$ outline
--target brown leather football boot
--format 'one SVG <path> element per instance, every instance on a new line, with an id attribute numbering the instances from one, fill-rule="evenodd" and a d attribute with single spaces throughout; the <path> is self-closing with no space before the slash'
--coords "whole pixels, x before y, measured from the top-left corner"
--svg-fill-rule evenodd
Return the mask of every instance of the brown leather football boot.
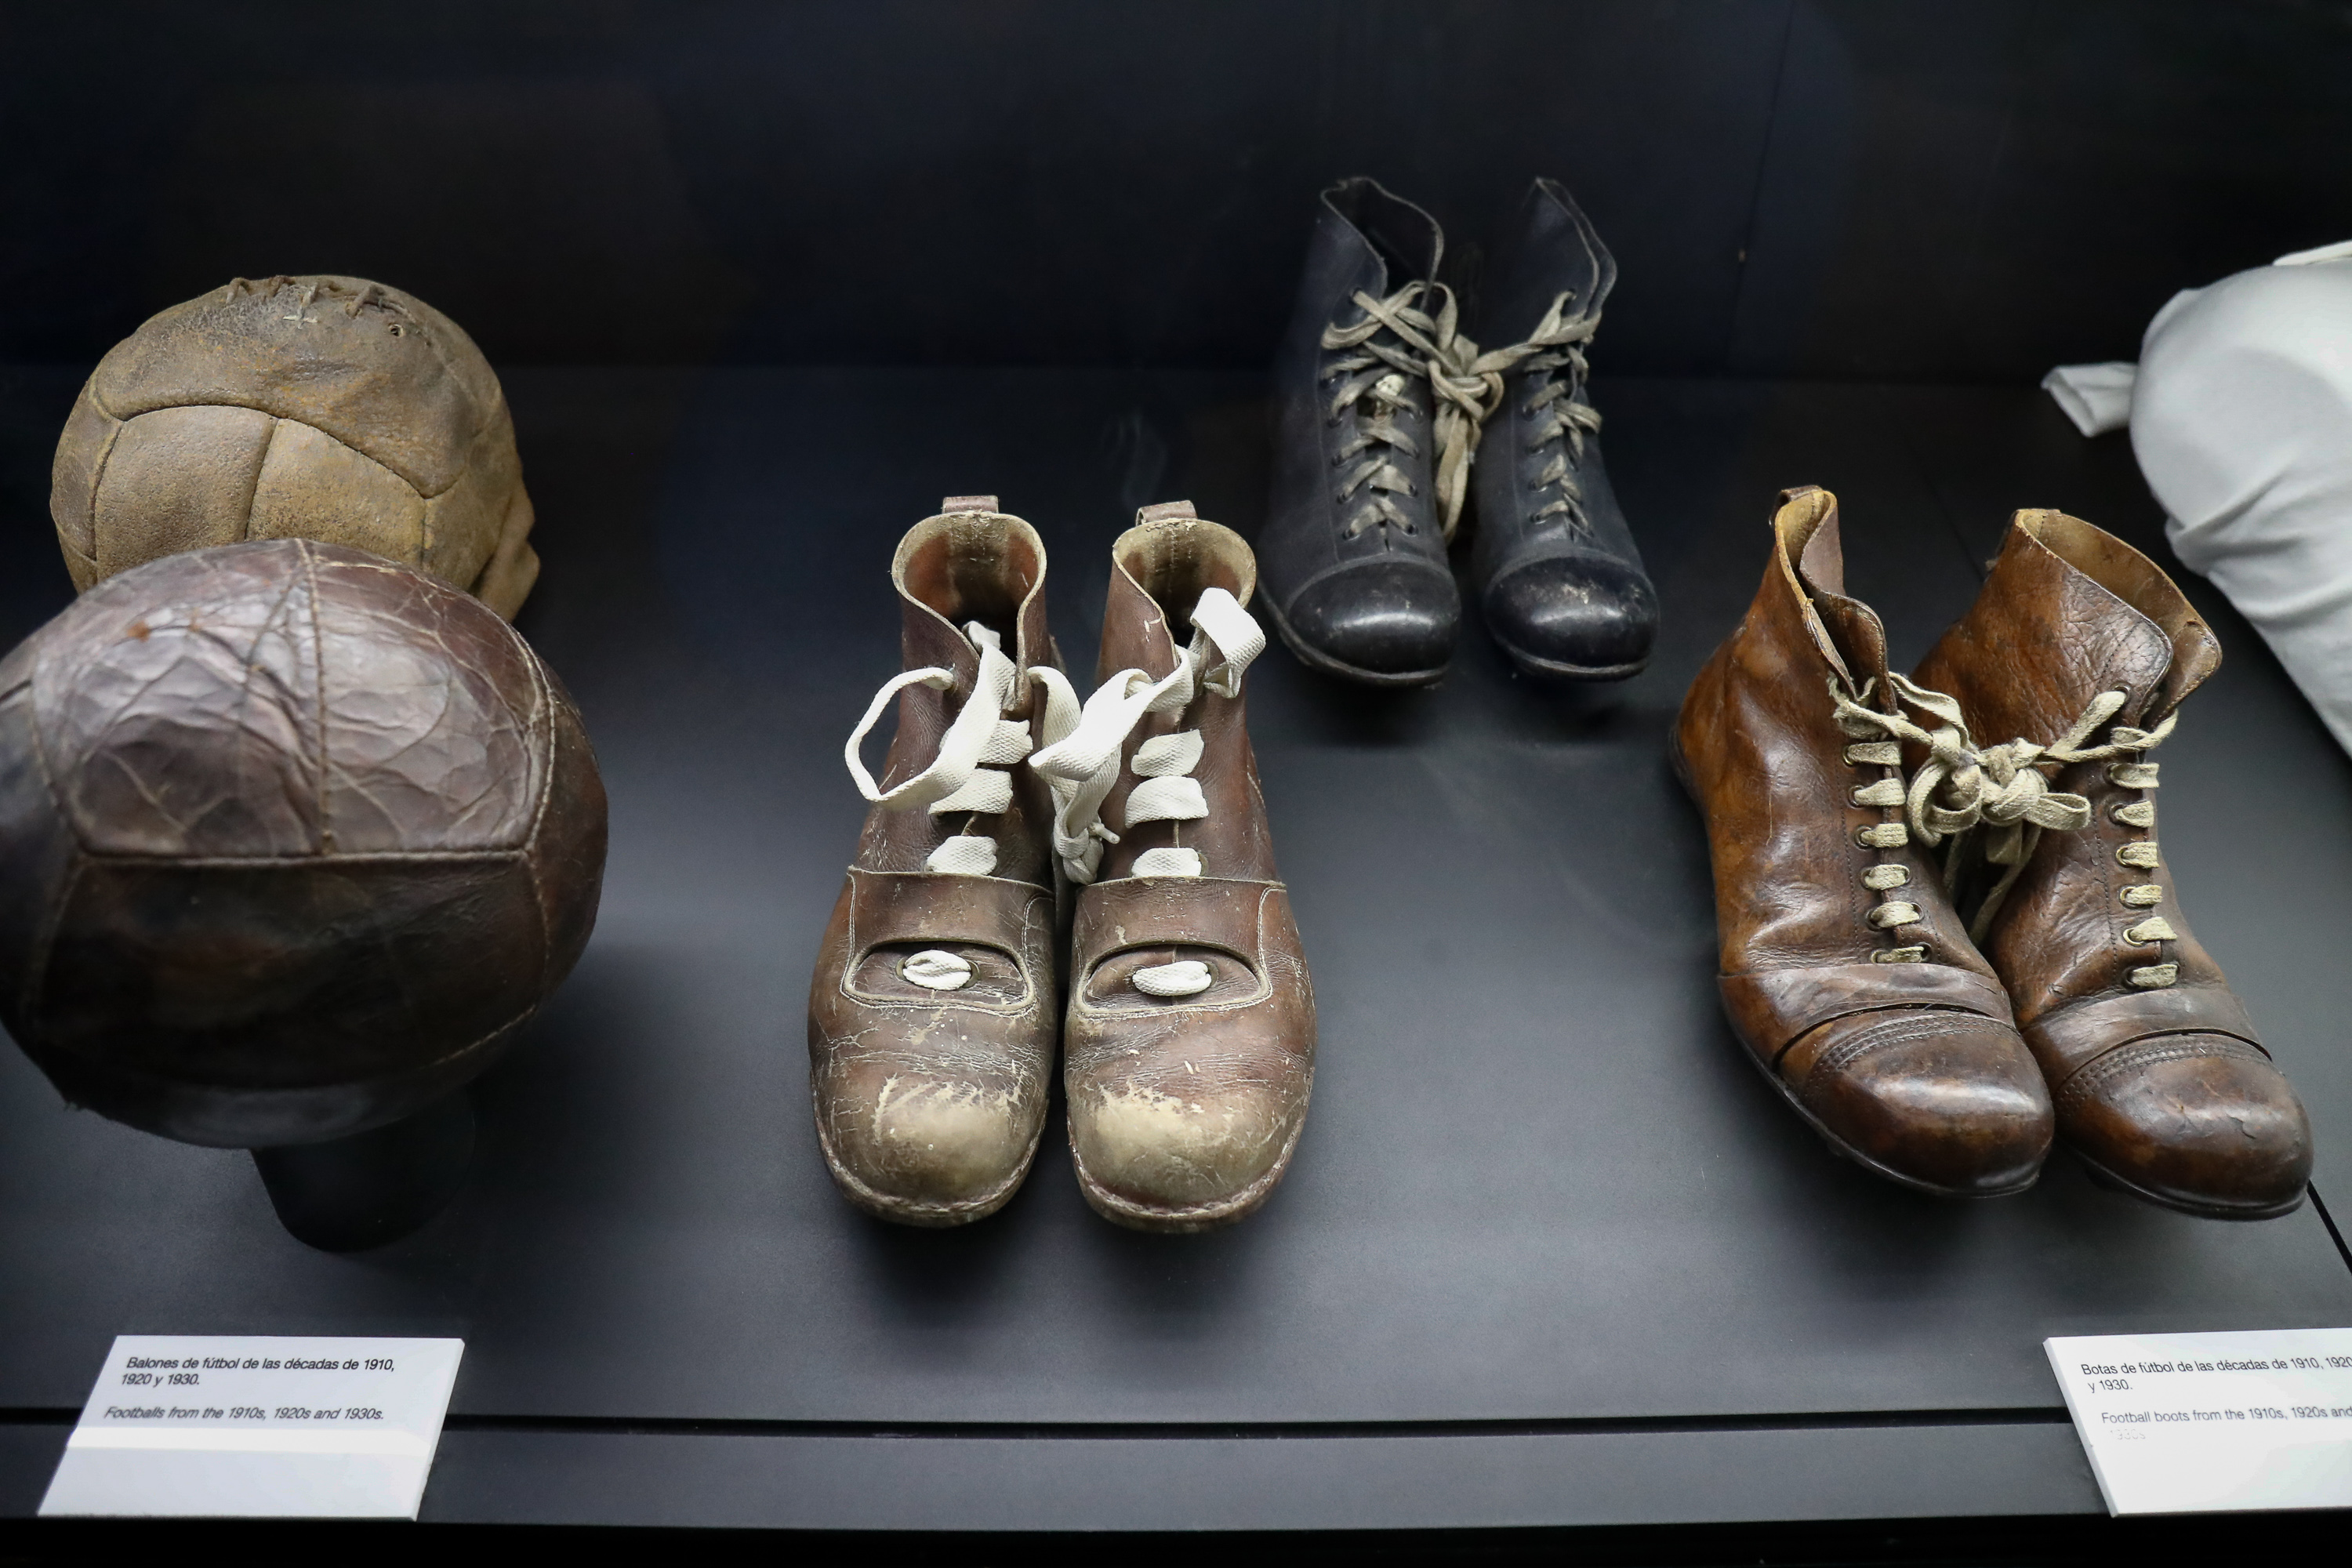
<path id="1" fill-rule="evenodd" d="M 1903 1184 L 1940 1195 L 1987 1196 L 2021 1192 L 2035 1180 L 2053 1137 L 2051 1102 L 1993 972 L 1968 942 L 1932 863 L 1906 824 L 1897 683 L 1888 676 L 1882 624 L 1866 605 L 1845 595 L 1835 498 L 1809 486 L 1785 492 L 1773 521 L 1775 547 L 1750 612 L 1693 682 L 1673 742 L 1675 767 L 1706 817 L 1717 902 L 1721 999 L 1735 1030 L 1787 1101 L 1841 1153 Z"/>
<path id="2" fill-rule="evenodd" d="M 988 497 L 950 498 L 901 540 L 891 570 L 902 604 L 904 673 L 878 692 L 846 749 L 851 773 L 873 805 L 817 959 L 807 1024 L 815 1117 L 824 1156 L 843 1193 L 870 1214 L 903 1224 L 940 1226 L 982 1218 L 1005 1204 L 1029 1167 L 1044 1125 L 1056 1033 L 1055 911 L 1049 794 L 1021 763 L 1034 742 L 1047 706 L 1031 689 L 1059 681 L 1045 613 L 1045 553 L 1037 534 Z M 857 747 L 895 694 L 899 722 L 878 786 L 866 772 Z"/>
<path id="3" fill-rule="evenodd" d="M 1179 502 L 1147 508 L 1115 544 L 1097 689 L 1070 737 L 1032 757 L 1032 767 L 1052 783 L 1059 809 L 1055 839 L 1066 872 L 1077 883 L 1065 1072 L 1070 1142 L 1083 1194 L 1100 1215 L 1134 1228 L 1182 1233 L 1237 1221 L 1261 1206 L 1284 1174 L 1303 1127 L 1313 1076 L 1316 1023 L 1312 992 L 1286 890 L 1276 869 L 1245 718 L 1242 677 L 1265 638 L 1244 607 L 1255 589 L 1255 560 L 1240 537 Z"/>
<path id="4" fill-rule="evenodd" d="M 2263 1219 L 2301 1205 L 2314 1160 L 2308 1119 L 2293 1089 L 2271 1061 L 2219 966 L 2190 934 L 2154 836 L 2158 766 L 2145 755 L 2171 732 L 2182 700 L 2220 667 L 2219 644 L 2169 578 L 2143 554 L 2089 524 L 2054 510 L 2021 510 L 1974 605 L 1918 667 L 1917 680 L 1952 695 L 1979 741 L 2020 738 L 1981 752 L 1985 826 L 1969 835 L 1954 881 L 2055 1099 L 2059 1135 L 2104 1179 L 2155 1204 L 2212 1217 Z M 2001 806 L 2038 795 L 2053 802 L 2026 817 Z"/>

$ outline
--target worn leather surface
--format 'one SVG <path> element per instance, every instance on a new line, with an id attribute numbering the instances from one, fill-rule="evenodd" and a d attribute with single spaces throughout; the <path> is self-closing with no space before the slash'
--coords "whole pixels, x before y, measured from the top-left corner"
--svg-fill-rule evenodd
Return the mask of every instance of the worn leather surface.
<path id="1" fill-rule="evenodd" d="M 1412 454 L 1385 444 L 1378 448 L 1408 479 L 1409 492 L 1389 491 L 1409 525 L 1369 528 L 1348 539 L 1343 531 L 1364 495 L 1339 501 L 1336 482 L 1361 456 L 1341 456 L 1357 439 L 1367 415 L 1358 403 L 1331 415 L 1329 365 L 1345 353 L 1320 346 L 1327 327 L 1364 319 L 1352 296 L 1359 290 L 1381 299 L 1412 280 L 1434 280 L 1443 253 L 1443 237 L 1430 216 L 1367 179 L 1352 179 L 1323 192 L 1293 312 L 1273 373 L 1276 430 L 1269 513 L 1255 542 L 1268 611 L 1284 640 L 1307 663 L 1328 673 L 1389 685 L 1435 680 L 1452 657 L 1461 610 L 1433 500 L 1433 443 L 1430 386 L 1399 380 L 1408 405 L 1393 419 L 1417 448 Z"/>
<path id="2" fill-rule="evenodd" d="M 1071 953 L 1072 994 L 1064 1034 L 1070 1142 L 1087 1199 L 1108 1218 L 1140 1228 L 1187 1232 L 1235 1222 L 1262 1206 L 1286 1169 L 1306 1119 L 1318 1035 L 1312 989 L 1286 889 L 1278 878 L 1246 721 L 1246 691 L 1228 699 L 1202 686 L 1181 712 L 1146 718 L 1129 737 L 1103 816 L 1122 837 L 1106 848 L 1097 882 L 1078 889 Z M 1179 643 L 1191 637 L 1190 606 L 1206 588 L 1221 586 L 1247 606 L 1256 576 L 1248 547 L 1226 528 L 1191 517 L 1190 510 L 1132 528 L 1115 543 L 1097 679 L 1134 668 L 1157 679 L 1174 669 Z M 1119 827 L 1136 777 L 1130 766 L 1137 747 L 1154 736 L 1197 729 L 1203 755 L 1192 770 L 1209 807 L 1205 819 Z M 1131 984 L 1136 970 L 1189 959 L 1209 967 L 1211 987 L 1187 998 L 1152 998 Z M 1201 853 L 1203 876 L 1134 877 L 1135 859 L 1149 848 L 1182 847 Z"/>
<path id="3" fill-rule="evenodd" d="M 1523 670 L 1549 678 L 1613 679 L 1633 675 L 1646 663 L 1658 627 L 1658 601 L 1607 473 L 1599 431 L 1585 435 L 1580 453 L 1563 437 L 1532 439 L 1548 416 L 1529 404 L 1553 382 L 1571 379 L 1569 370 L 1528 369 L 1524 363 L 1504 375 L 1505 397 L 1484 428 L 1474 470 L 1475 518 L 1471 576 L 1486 626 Z M 1599 312 L 1616 281 L 1615 259 L 1565 189 L 1553 180 L 1533 183 L 1519 211 L 1517 244 L 1500 290 L 1481 322 L 1483 345 L 1491 350 L 1528 340 L 1562 290 L 1571 293 L 1570 310 Z M 1581 498 L 1583 519 L 1541 512 L 1561 491 L 1537 483 L 1554 458 L 1564 458 Z M 1591 407 L 1589 387 L 1575 400 Z"/>
<path id="4" fill-rule="evenodd" d="M 1929 858 L 1918 846 L 1865 848 L 1855 834 L 1902 819 L 1900 808 L 1855 805 L 1851 792 L 1899 771 L 1848 763 L 1828 685 L 1832 674 L 1852 692 L 1875 678 L 1874 700 L 1885 693 L 1885 635 L 1873 611 L 1844 594 L 1836 502 L 1828 492 L 1809 487 L 1786 492 L 1773 521 L 1773 546 L 1757 597 L 1741 623 L 1700 671 L 1684 702 L 1674 741 L 1678 768 L 1706 818 L 1717 894 L 1721 999 L 1735 1030 L 1781 1093 L 1837 1148 L 1883 1173 L 1939 1194 L 1988 1195 L 2021 1190 L 2036 1176 L 2052 1138 L 2051 1102 L 1991 970 L 1969 942 Z M 1872 908 L 1891 898 L 1916 905 L 1920 920 L 1883 932 L 1868 922 Z M 1908 882 L 1882 893 L 1864 887 L 1860 877 L 1874 864 L 1904 868 Z M 1923 963 L 1878 963 L 1874 953 L 1911 944 L 1926 948 Z"/>
<path id="5" fill-rule="evenodd" d="M 0 1017 L 68 1098 L 122 1121 L 194 1143 L 250 1147 L 322 1141 L 397 1120 L 481 1071 L 571 969 L 593 928 L 605 851 L 605 802 L 593 757 L 573 705 L 522 639 L 478 602 L 400 564 L 341 547 L 283 541 L 242 543 L 164 558 L 100 583 L 0 664 Z"/>
<path id="6" fill-rule="evenodd" d="M 1045 1120 L 1058 1014 L 1050 795 L 1034 772 L 1013 766 L 1012 807 L 988 817 L 871 808 L 816 960 L 807 1013 L 812 1094 L 821 1146 L 838 1186 L 859 1207 L 897 1223 L 946 1226 L 986 1216 L 1008 1200 L 1031 1164 Z M 976 619 L 997 632 L 1019 668 L 1059 664 L 1045 620 L 1045 547 L 1026 521 L 996 510 L 994 497 L 959 497 L 904 536 L 891 566 L 901 605 L 903 668 L 949 668 L 957 680 L 948 691 L 912 684 L 898 697 L 898 726 L 877 781 L 886 792 L 927 768 L 978 679 L 979 657 L 961 627 Z M 926 872 L 925 858 L 947 837 L 968 832 L 994 837 L 999 849 L 994 874 L 986 878 Z M 915 952 L 952 952 L 972 965 L 971 982 L 954 991 L 929 990 L 904 978 L 899 966 Z M 1027 686 L 1032 739 L 1042 700 Z"/>
<path id="7" fill-rule="evenodd" d="M 2266 1216 L 2300 1205 L 2313 1162 L 2309 1121 L 2290 1084 L 2270 1062 L 2221 968 L 2193 935 L 2168 867 L 2132 868 L 2116 859 L 2124 844 L 2162 837 L 2115 820 L 2114 810 L 2137 803 L 2160 803 L 2161 791 L 2122 788 L 2098 762 L 2057 769 L 2051 787 L 2084 795 L 2094 811 L 2083 831 L 2045 833 L 1985 935 L 1984 952 L 2001 978 L 2055 1097 L 2060 1136 L 2102 1173 L 2161 1203 L 2221 1216 Z M 2159 567 L 2113 536 L 2060 512 L 2021 510 L 1974 605 L 1922 661 L 1916 679 L 1957 698 L 1979 743 L 2057 741 L 2102 691 L 2128 693 L 2116 722 L 2147 730 L 2172 713 L 2221 664 L 2219 643 Z M 2127 983 L 2131 970 L 2165 962 L 2179 966 L 2176 985 L 2142 991 Z M 2153 914 L 2167 920 L 2179 940 L 2136 944 L 2124 932 Z M 2122 889 L 2152 883 L 2163 890 L 2153 909 L 2125 905 Z"/>
<path id="8" fill-rule="evenodd" d="M 236 281 L 159 313 L 108 353 L 89 380 L 68 417 L 53 462 L 51 511 L 77 588 L 167 553 L 250 539 L 299 537 L 360 548 L 405 563 L 472 593 L 509 619 L 529 594 L 539 567 L 527 538 L 533 522 L 503 391 L 487 362 L 461 328 L 412 295 L 362 279 L 320 275 Z"/>

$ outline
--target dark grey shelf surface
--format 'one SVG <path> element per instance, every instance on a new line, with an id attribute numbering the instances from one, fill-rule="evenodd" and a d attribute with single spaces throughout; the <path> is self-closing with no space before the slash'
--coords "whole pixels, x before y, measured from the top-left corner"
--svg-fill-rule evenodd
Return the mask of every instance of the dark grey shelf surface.
<path id="1" fill-rule="evenodd" d="M 897 659 L 889 550 L 941 494 L 992 489 L 1046 537 L 1056 629 L 1075 668 L 1091 667 L 1109 542 L 1139 503 L 1182 495 L 1248 531 L 1261 510 L 1265 426 L 1255 377 L 1207 373 L 517 369 L 508 374 L 548 569 L 521 624 L 580 697 L 613 795 L 613 853 L 599 931 L 581 967 L 519 1050 L 478 1086 L 482 1150 L 467 1193 L 417 1237 L 351 1258 L 312 1253 L 281 1233 L 245 1156 L 173 1145 L 68 1110 L 17 1053 L 0 1055 L 1 1511 L 29 1511 L 111 1335 L 129 1331 L 462 1333 L 468 1348 L 425 1513 L 436 1519 L 954 1529 L 1426 1526 L 2090 1511 L 2100 1506 L 2039 1348 L 2047 1334 L 2352 1324 L 2352 1270 L 2316 1209 L 2252 1226 L 2196 1222 L 2095 1188 L 2063 1155 L 2026 1197 L 1964 1205 L 1914 1197 L 1831 1157 L 1741 1061 L 1714 1003 L 1712 911 L 1702 836 L 1660 750 L 1685 684 L 1754 592 L 1776 489 L 1819 481 L 1843 499 L 1852 586 L 1887 619 L 1897 660 L 1913 660 L 1964 606 L 2013 506 L 2064 506 L 2168 556 L 2123 438 L 2084 442 L 2031 389 L 1603 380 L 1607 452 L 1667 615 L 1654 668 L 1618 688 L 1562 693 L 1519 680 L 1475 630 L 1435 691 L 1377 697 L 1312 677 L 1276 648 L 1251 672 L 1253 732 L 1322 1009 L 1322 1057 L 1310 1126 L 1290 1177 L 1264 1215 L 1230 1233 L 1168 1241 L 1116 1231 L 1084 1209 L 1055 1132 L 1006 1212 L 958 1233 L 900 1232 L 859 1219 L 831 1191 L 808 1124 L 802 1021 L 808 967 L 861 814 L 839 742 Z M 2258 641 L 2200 580 L 2185 579 L 2230 655 L 2165 749 L 2164 839 L 2190 913 L 2313 1109 L 2325 1194 L 2352 1191 L 2352 1065 L 2340 1041 L 2351 971 L 2306 890 L 2352 884 L 2352 770 Z M 26 632 L 68 595 L 43 511 L 47 454 L 79 373 L 0 373 L 0 638 Z"/>

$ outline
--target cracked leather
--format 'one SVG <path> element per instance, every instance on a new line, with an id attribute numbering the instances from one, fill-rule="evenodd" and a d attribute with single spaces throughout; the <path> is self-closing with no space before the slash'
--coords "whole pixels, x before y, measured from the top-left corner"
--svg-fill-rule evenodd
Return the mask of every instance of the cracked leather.
<path id="1" fill-rule="evenodd" d="M 1853 692 L 1875 677 L 1873 702 L 1886 697 L 1885 636 L 1874 612 L 1845 594 L 1835 498 L 1809 486 L 1785 492 L 1773 521 L 1774 543 L 1759 593 L 1742 622 L 1701 670 L 1685 700 L 1674 742 L 1676 767 L 1706 818 L 1717 895 L 1721 999 L 1735 1031 L 1776 1088 L 1835 1149 L 1908 1185 L 1948 1195 L 1990 1195 L 2021 1190 L 2036 1177 L 2052 1139 L 2051 1102 L 1993 972 L 1969 943 L 1928 856 L 1917 847 L 1864 848 L 1855 835 L 1901 819 L 1900 809 L 1855 805 L 1851 792 L 1898 771 L 1848 763 L 1827 683 L 1833 673 Z M 1882 898 L 1916 904 L 1919 921 L 1881 933 L 1868 921 Z M 1860 879 L 1873 864 L 1903 867 L 1909 881 L 1882 895 Z M 1917 945 L 1924 962 L 1877 962 L 1876 952 Z"/>
<path id="2" fill-rule="evenodd" d="M 1475 512 L 1471 574 L 1486 628 L 1522 669 L 1547 678 L 1619 679 L 1636 673 L 1648 660 L 1659 621 L 1657 599 L 1607 474 L 1598 431 L 1584 436 L 1580 457 L 1563 436 L 1535 445 L 1530 440 L 1545 416 L 1528 402 L 1569 371 L 1518 368 L 1505 374 L 1505 396 L 1483 432 L 1473 475 Z M 1563 290 L 1570 293 L 1572 309 L 1598 313 L 1614 284 L 1616 263 L 1581 211 L 1558 182 L 1539 178 L 1530 189 L 1521 210 L 1517 250 L 1487 320 L 1489 348 L 1526 341 Z M 1536 515 L 1561 493 L 1536 483 L 1554 456 L 1564 458 L 1581 495 L 1582 521 L 1560 513 Z"/>
<path id="3" fill-rule="evenodd" d="M 817 958 L 807 1012 L 812 1094 L 820 1145 L 838 1186 L 861 1209 L 898 1223 L 946 1226 L 985 1217 L 1007 1202 L 1030 1166 L 1045 1123 L 1060 1000 L 1055 961 L 1056 917 L 1048 791 L 1030 768 L 1014 765 L 1011 808 L 987 818 L 871 808 Z M 901 610 L 902 668 L 945 668 L 956 676 L 950 690 L 910 685 L 898 695 L 898 725 L 878 782 L 886 792 L 924 770 L 976 685 L 979 656 L 960 627 L 975 619 L 997 631 L 1020 670 L 1029 706 L 1015 715 L 1034 729 L 1043 700 L 1024 675 L 1032 666 L 1059 666 L 1045 623 L 1044 545 L 1027 523 L 980 498 L 955 498 L 904 536 L 891 566 Z M 925 858 L 947 837 L 971 830 L 994 837 L 999 858 L 991 877 L 926 872 Z M 953 992 L 927 989 L 899 973 L 906 958 L 930 948 L 954 952 L 972 965 L 970 982 Z"/>
<path id="4" fill-rule="evenodd" d="M 1412 279 L 1434 281 L 1443 251 L 1443 237 L 1430 216 L 1367 179 L 1351 179 L 1323 193 L 1294 311 L 1273 372 L 1276 432 L 1269 513 L 1255 542 L 1267 606 L 1284 640 L 1309 665 L 1338 675 L 1387 684 L 1434 680 L 1451 658 L 1461 610 L 1433 500 L 1433 394 L 1424 378 L 1404 389 L 1410 405 L 1394 417 L 1418 451 L 1379 446 L 1411 484 L 1410 493 L 1388 492 L 1413 528 L 1371 527 L 1346 538 L 1345 524 L 1365 498 L 1361 490 L 1343 503 L 1335 493 L 1343 468 L 1361 459 L 1340 456 L 1358 437 L 1364 416 L 1357 404 L 1331 415 L 1328 365 L 1342 353 L 1321 346 L 1326 328 L 1363 320 L 1353 296 L 1360 291 L 1379 299 Z"/>
<path id="5" fill-rule="evenodd" d="M 1246 721 L 1245 693 L 1226 698 L 1202 685 L 1182 712 L 1146 716 L 1125 743 L 1118 783 L 1103 805 L 1103 819 L 1122 836 L 1106 848 L 1097 881 L 1077 890 L 1065 1045 L 1069 1136 L 1084 1194 L 1099 1213 L 1124 1225 L 1163 1231 L 1200 1230 L 1242 1219 L 1264 1204 L 1287 1167 L 1303 1127 L 1312 1083 L 1317 1033 L 1313 994 L 1287 894 L 1276 870 Z M 1240 537 L 1177 503 L 1155 509 L 1115 543 L 1097 679 L 1134 668 L 1157 680 L 1174 669 L 1179 642 L 1190 637 L 1190 606 L 1209 587 L 1223 587 L 1246 607 L 1255 585 L 1255 561 Z M 1197 729 L 1204 746 L 1193 772 L 1209 807 L 1205 819 L 1122 827 L 1136 749 L 1155 735 Z M 1184 998 L 1153 998 L 1132 985 L 1137 970 L 1185 960 L 1202 962 L 1212 975 L 1209 989 Z M 1136 858 L 1157 847 L 1197 849 L 1205 870 L 1200 878 L 1132 876 Z"/>
<path id="6" fill-rule="evenodd" d="M 577 710 L 528 645 L 479 603 L 390 561 L 338 547 L 280 540 L 174 555 L 102 582 L 0 663 L 0 1016 L 68 1099 L 134 1126 L 201 1145 L 262 1146 L 323 1141 L 398 1120 L 457 1087 L 488 1065 L 577 961 L 594 921 L 605 848 L 605 797 Z"/>
<path id="7" fill-rule="evenodd" d="M 2081 832 L 2046 832 L 1994 918 L 1982 943 L 2055 1097 L 2059 1136 L 2103 1174 L 2161 1204 L 2227 1218 L 2285 1213 L 2301 1203 L 2313 1160 L 2309 1122 L 2294 1089 L 2264 1053 L 2243 1007 L 2183 916 L 2168 867 L 2129 868 L 2116 858 L 2124 844 L 2162 837 L 2114 820 L 2112 810 L 2161 795 L 2114 784 L 2101 762 L 2059 768 L 2050 787 L 2084 795 L 2094 811 Z M 2168 577 L 2143 554 L 2091 525 L 2056 511 L 2023 510 L 2020 511 L 1973 606 L 1919 665 L 1916 679 L 1957 699 L 1977 742 L 2057 741 L 2103 691 L 2127 693 L 2113 722 L 2145 729 L 2161 722 L 2220 667 L 2220 644 Z M 2128 984 L 2131 970 L 2167 962 L 2179 965 L 2176 984 L 2142 991 Z M 2160 913 L 2179 940 L 2135 944 L 2125 930 Z M 2153 909 L 2126 906 L 2121 889 L 2150 883 L 2163 891 Z"/>
<path id="8" fill-rule="evenodd" d="M 522 480 L 511 418 L 496 375 L 470 338 L 449 319 L 406 293 L 362 279 L 322 275 L 236 282 L 158 313 L 107 354 L 81 391 L 60 439 L 53 467 L 51 509 L 61 548 L 77 589 L 164 554 L 250 539 L 299 537 L 368 550 L 471 592 L 509 619 L 530 592 L 540 566 L 527 539 L 535 517 Z"/>

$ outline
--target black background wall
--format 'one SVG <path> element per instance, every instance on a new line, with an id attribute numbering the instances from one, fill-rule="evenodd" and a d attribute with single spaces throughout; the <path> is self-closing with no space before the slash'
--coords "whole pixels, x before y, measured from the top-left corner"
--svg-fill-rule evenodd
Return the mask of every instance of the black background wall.
<path id="1" fill-rule="evenodd" d="M 1371 172 L 1441 216 L 1465 288 L 1514 195 L 1538 172 L 1570 184 L 1625 267 L 1598 362 L 1604 373 L 2016 381 L 2059 362 L 2133 355 L 2141 326 L 2173 289 L 2352 234 L 2352 11 L 2347 0 L 874 0 L 796 4 L 438 0 L 298 6 L 216 0 L 202 5 L 10 4 L 0 9 L 0 359 L 89 363 L 152 310 L 236 276 L 331 268 L 407 287 L 464 321 L 496 361 L 1256 364 L 1278 331 L 1315 190 L 1336 174 Z"/>

